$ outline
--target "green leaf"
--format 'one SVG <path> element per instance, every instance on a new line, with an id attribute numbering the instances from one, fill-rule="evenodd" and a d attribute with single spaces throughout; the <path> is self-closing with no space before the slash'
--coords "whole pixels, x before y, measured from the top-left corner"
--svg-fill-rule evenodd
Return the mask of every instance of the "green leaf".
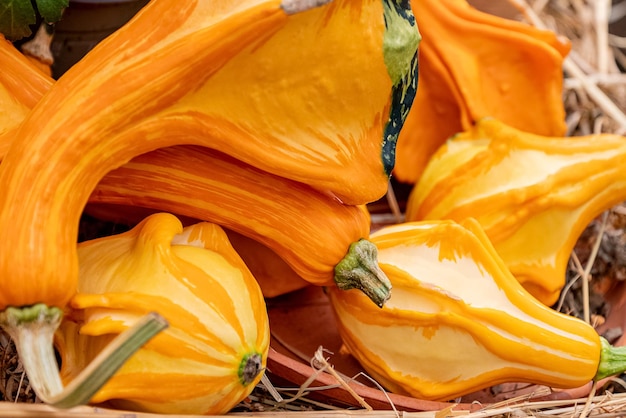
<path id="1" fill-rule="evenodd" d="M 0 5 L 0 32 L 8 39 L 14 41 L 29 36 L 31 33 L 30 25 L 36 24 L 36 13 L 32 5 L 30 0 L 5 0 Z"/>
<path id="2" fill-rule="evenodd" d="M 0 4 L 0 32 L 8 39 L 12 41 L 16 41 L 31 35 L 32 31 L 31 25 L 37 24 L 37 17 L 39 16 L 48 23 L 54 23 L 61 19 L 64 10 L 69 4 L 69 0 L 35 0 L 34 3 L 29 0 L 3 0 Z"/>
<path id="3" fill-rule="evenodd" d="M 36 0 L 36 3 L 39 13 L 46 22 L 50 23 L 54 23 L 60 20 L 64 10 L 69 4 L 69 0 Z"/>

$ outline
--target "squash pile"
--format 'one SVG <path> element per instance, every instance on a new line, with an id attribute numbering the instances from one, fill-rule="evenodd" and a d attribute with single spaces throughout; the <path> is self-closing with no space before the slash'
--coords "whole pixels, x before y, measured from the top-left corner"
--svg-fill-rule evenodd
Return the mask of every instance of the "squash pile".
<path id="1" fill-rule="evenodd" d="M 0 284 L 0 323 L 14 337 L 32 386 L 43 401 L 60 407 L 106 400 L 123 407 L 166 413 L 225 413 L 250 392 L 262 374 L 267 353 L 268 333 L 261 288 L 230 243 L 227 233 L 240 234 L 274 254 L 255 267 L 258 271 L 289 268 L 301 283 L 361 289 L 376 307 L 388 300 L 391 285 L 376 261 L 376 247 L 368 240 L 370 220 L 365 204 L 384 196 L 394 162 L 396 141 L 417 88 L 417 49 L 420 38 L 409 3 L 389 0 L 341 0 L 313 2 L 302 0 L 192 1 L 153 0 L 126 25 L 101 43 L 56 82 L 41 83 L 32 75 L 33 101 L 12 93 L 15 82 L 2 83 L 9 98 L 1 104 L 11 113 L 1 135 L 5 142 L 0 169 L 0 233 L 6 240 L 0 255 L 0 268 L 4 278 Z M 77 245 L 79 219 L 87 205 L 117 218 L 156 212 L 127 234 Z M 63 317 L 56 341 L 64 363 L 60 381 L 51 340 Z M 154 393 L 154 381 L 173 390 L 172 380 L 187 385 L 172 392 Z M 26 63 L 7 58 L 1 65 L 12 66 L 19 75 Z M 206 390 L 188 389 L 195 382 Z M 183 230 L 182 220 L 195 220 Z M 9 55 L 16 53 L 3 41 Z"/>
<path id="2" fill-rule="evenodd" d="M 366 371 L 391 391 L 425 399 L 448 400 L 500 382 L 520 381 L 564 388 L 578 386 L 624 371 L 625 350 L 611 345 L 588 324 L 549 308 L 564 285 L 565 262 L 581 229 L 598 213 L 626 198 L 623 176 L 626 138 L 614 135 L 564 139 L 560 65 L 570 46 L 550 33 L 476 12 L 463 0 L 281 0 L 152 0 L 135 18 L 96 47 L 55 83 L 40 73 L 7 42 L 0 40 L 0 243 L 0 324 L 14 339 L 31 384 L 43 401 L 62 408 L 90 402 L 132 410 L 169 414 L 223 414 L 249 395 L 264 373 L 269 345 L 269 326 L 264 299 L 311 284 L 326 287 L 344 344 Z M 407 221 L 372 232 L 367 205 L 385 195 L 391 173 L 414 186 L 407 208 Z M 134 225 L 128 232 L 77 243 L 79 217 L 85 213 Z M 57 369 L 53 343 L 62 361 Z"/>
<path id="3" fill-rule="evenodd" d="M 378 249 L 379 264 L 392 283 L 393 294 L 382 309 L 371 309 L 358 293 L 328 290 L 344 345 L 370 375 L 391 391 L 429 400 L 450 400 L 502 382 L 525 382 L 560 388 L 578 388 L 625 370 L 626 348 L 611 346 L 591 325 L 548 308 L 556 301 L 565 284 L 566 265 L 578 236 L 595 217 L 626 199 L 626 190 L 623 186 L 626 137 L 610 134 L 565 138 L 560 64 L 568 45 L 556 49 L 554 36 L 476 12 L 463 1 L 417 1 L 412 2 L 417 18 L 430 18 L 421 25 L 424 38 L 420 46 L 420 88 L 399 140 L 397 178 L 414 184 L 406 207 L 406 222 L 380 229 L 369 237 Z M 466 65 L 453 65 L 459 55 L 470 62 Z M 524 82 L 537 80 L 539 85 L 527 86 Z M 431 29 L 441 36 L 428 38 Z M 524 76 L 526 70 L 541 77 Z M 521 61 L 528 53 L 532 59 Z"/>

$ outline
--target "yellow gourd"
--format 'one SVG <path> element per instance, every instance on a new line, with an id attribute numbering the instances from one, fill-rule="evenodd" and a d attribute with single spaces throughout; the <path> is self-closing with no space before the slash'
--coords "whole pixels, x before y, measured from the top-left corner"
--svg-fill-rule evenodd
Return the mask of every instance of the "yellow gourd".
<path id="1" fill-rule="evenodd" d="M 159 213 L 150 216 L 128 232 L 79 243 L 80 276 L 79 293 L 70 301 L 71 309 L 58 334 L 58 345 L 62 363 L 61 375 L 68 384 L 113 337 L 121 332 L 136 318 L 152 310 L 157 310 L 169 321 L 170 327 L 140 350 L 97 392 L 92 401 L 128 409 L 173 414 L 219 414 L 227 412 L 251 392 L 264 371 L 269 343 L 269 325 L 264 301 L 259 286 L 231 245 L 224 231 L 216 224 L 198 223 L 184 228 L 178 219 L 171 214 Z"/>
<path id="2" fill-rule="evenodd" d="M 378 248 L 380 265 L 393 284 L 393 295 L 382 309 L 377 309 L 359 292 L 329 289 L 330 301 L 337 318 L 340 334 L 346 346 L 372 377 L 391 391 L 429 400 L 449 400 L 504 382 L 526 382 L 561 388 L 574 388 L 626 370 L 626 351 L 624 347 L 612 347 L 586 322 L 550 309 L 526 292 L 507 269 L 477 222 L 470 218 L 460 223 L 440 220 L 404 223 L 385 227 L 372 234 L 372 240 Z"/>
<path id="3" fill-rule="evenodd" d="M 422 177 L 410 194 L 406 210 L 406 220 L 411 221 L 441 219 L 461 220 L 470 217 L 476 218 L 510 270 L 528 291 L 547 305 L 555 303 L 564 284 L 567 264 L 577 239 L 590 222 L 601 213 L 626 199 L 626 138 L 620 135 L 604 134 L 568 138 L 539 136 L 515 129 L 496 119 L 485 119 L 478 122 L 475 127 L 452 138 L 433 156 Z"/>
<path id="4" fill-rule="evenodd" d="M 569 41 L 559 38 L 552 32 L 538 29 L 530 25 L 482 12 L 474 8 L 465 0 L 412 0 L 411 4 L 423 37 L 419 52 L 419 87 L 398 142 L 394 177 L 402 182 L 415 183 L 422 173 L 430 157 L 451 135 L 470 128 L 475 121 L 483 117 L 495 117 L 516 128 L 541 135 L 560 136 L 565 134 L 565 111 L 562 100 L 562 63 L 570 48 Z"/>

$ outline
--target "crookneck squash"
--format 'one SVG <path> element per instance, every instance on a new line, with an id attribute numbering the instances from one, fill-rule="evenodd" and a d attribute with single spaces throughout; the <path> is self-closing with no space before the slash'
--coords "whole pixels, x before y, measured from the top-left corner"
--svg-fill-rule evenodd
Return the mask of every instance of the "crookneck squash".
<path id="1" fill-rule="evenodd" d="M 123 166 L 106 174 L 88 200 L 92 203 L 131 205 L 175 213 L 187 217 L 213 222 L 260 242 L 275 252 L 304 280 L 317 285 L 332 285 L 334 281 L 344 288 L 357 286 L 367 293 L 377 305 L 383 304 L 389 295 L 388 281 L 377 267 L 375 254 L 367 250 L 373 246 L 365 239 L 369 236 L 370 220 L 366 208 L 355 205 L 346 205 L 303 184 L 265 172 L 219 152 L 206 148 L 187 145 L 159 149 L 135 158 Z"/>
<path id="2" fill-rule="evenodd" d="M 478 11 L 463 0 L 412 0 L 411 4 L 423 37 L 419 52 L 419 75 L 420 85 L 398 142 L 394 177 L 402 182 L 415 183 L 419 178 L 430 156 L 453 134 L 470 128 L 477 119 L 488 116 L 499 118 L 511 126 L 541 135 L 560 136 L 565 134 L 565 112 L 562 100 L 562 69 L 563 59 L 569 51 L 570 44 L 549 31 L 540 30 L 526 24 Z"/>
<path id="3" fill-rule="evenodd" d="M 410 395 L 420 399 L 447 400 L 504 382 L 525 382 L 561 388 L 574 388 L 622 371 L 626 366 L 626 352 L 623 347 L 613 347 L 586 322 L 550 309 L 531 296 L 509 272 L 477 222 L 469 218 L 461 223 L 442 220 L 403 223 L 381 229 L 372 234 L 372 240 L 378 248 L 381 267 L 393 284 L 393 296 L 382 309 L 375 308 L 360 292 L 329 289 L 331 304 L 337 317 L 340 334 L 346 346 L 372 377 L 393 392 Z"/>
<path id="4" fill-rule="evenodd" d="M 606 134 L 567 138 L 539 136 L 515 129 L 496 119 L 485 119 L 478 122 L 475 127 L 452 138 L 433 156 L 422 177 L 409 196 L 405 218 L 410 221 L 433 219 L 451 219 L 459 221 L 467 217 L 477 218 L 509 269 L 531 294 L 550 306 L 557 300 L 566 279 L 565 274 L 568 261 L 577 239 L 590 222 L 601 213 L 626 199 L 626 138 L 618 135 Z"/>
<path id="5" fill-rule="evenodd" d="M 108 401 L 110 405 L 127 409 L 173 414 L 222 414 L 229 410 L 250 393 L 261 377 L 265 366 L 269 344 L 269 324 L 264 300 L 258 285 L 244 263 L 232 247 L 225 232 L 217 225 L 204 222 L 184 227 L 174 215 L 159 212 L 147 218 L 128 232 L 79 243 L 80 277 L 79 290 L 70 303 L 71 308 L 58 333 L 58 345 L 62 363 L 61 375 L 68 384 L 113 337 L 121 332 L 137 317 L 155 309 L 169 321 L 170 327 L 137 352 L 94 396 L 93 403 Z"/>

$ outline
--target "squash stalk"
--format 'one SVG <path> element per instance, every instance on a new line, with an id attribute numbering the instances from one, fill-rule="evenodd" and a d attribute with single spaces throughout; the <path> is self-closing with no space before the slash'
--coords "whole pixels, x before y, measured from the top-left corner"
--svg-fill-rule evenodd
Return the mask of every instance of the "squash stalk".
<path id="1" fill-rule="evenodd" d="M 350 245 L 347 255 L 335 266 L 335 283 L 340 290 L 358 289 L 365 293 L 377 306 L 382 307 L 389 298 L 392 285 L 388 278 L 378 265 L 377 258 L 378 251 L 375 245 L 371 242 L 365 239 L 360 239 Z"/>
<path id="2" fill-rule="evenodd" d="M 238 374 L 240 381 L 243 386 L 247 386 L 254 382 L 255 380 L 263 370 L 262 363 L 263 359 L 261 354 L 257 353 L 252 353 L 254 354 L 245 355 L 240 365 Z"/>
<path id="3" fill-rule="evenodd" d="M 597 381 L 607 377 L 617 375 L 626 371 L 626 346 L 614 347 L 604 338 L 600 336 L 601 348 L 600 359 L 597 372 L 593 381 Z"/>
<path id="4" fill-rule="evenodd" d="M 0 324 L 13 340 L 30 383 L 38 397 L 45 403 L 62 408 L 69 408 L 88 403 L 91 398 L 126 361 L 149 340 L 159 332 L 167 327 L 167 322 L 160 316 L 154 313 L 146 315 L 127 331 L 112 341 L 72 383 L 64 388 L 59 373 L 53 346 L 54 335 L 61 322 L 63 315 L 62 310 L 56 307 L 48 307 L 44 303 L 20 308 L 10 307 L 0 314 Z"/>

